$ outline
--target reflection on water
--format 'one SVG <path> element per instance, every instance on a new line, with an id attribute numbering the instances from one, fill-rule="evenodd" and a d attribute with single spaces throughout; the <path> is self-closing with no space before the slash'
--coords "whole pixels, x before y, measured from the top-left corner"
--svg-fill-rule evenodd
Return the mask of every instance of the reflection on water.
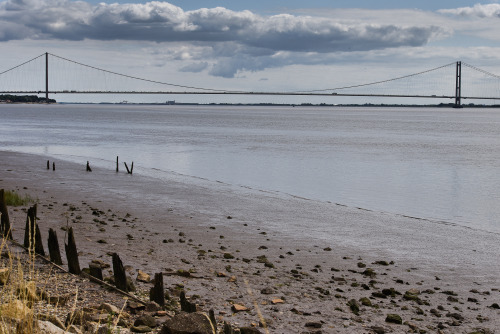
<path id="1" fill-rule="evenodd" d="M 285 193 L 308 198 L 375 210 L 447 221 L 493 231 L 500 231 L 500 179 L 498 175 L 500 164 L 500 112 L 486 109 L 372 108 L 319 108 L 186 106 L 60 105 L 55 106 L 3 105 L 0 109 L 0 142 L 4 149 L 45 154 L 76 161 L 94 159 L 92 163 L 104 166 L 112 165 L 118 155 L 122 161 L 134 161 L 138 172 L 154 168 L 231 184 Z"/>

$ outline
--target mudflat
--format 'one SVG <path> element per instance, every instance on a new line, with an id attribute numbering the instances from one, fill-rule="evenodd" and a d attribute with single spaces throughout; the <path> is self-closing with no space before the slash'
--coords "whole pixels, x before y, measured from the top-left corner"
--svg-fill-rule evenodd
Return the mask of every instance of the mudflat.
<path id="1" fill-rule="evenodd" d="M 237 327 L 254 326 L 265 332 L 258 324 L 265 318 L 269 333 L 399 333 L 420 331 L 450 333 L 495 333 L 500 327 L 500 260 L 500 234 L 466 228 L 452 223 L 427 220 L 371 211 L 248 189 L 240 189 L 206 180 L 193 181 L 177 176 L 167 180 L 146 176 L 136 166 L 132 175 L 110 169 L 94 168 L 88 173 L 85 165 L 34 155 L 0 151 L 0 187 L 37 198 L 39 224 L 43 239 L 47 239 L 49 227 L 55 229 L 62 244 L 67 226 L 74 228 L 81 266 L 86 267 L 94 259 L 111 264 L 110 252 L 119 254 L 131 277 L 135 279 L 139 270 L 152 275 L 163 271 L 165 288 L 183 287 L 187 296 L 203 310 L 213 309 L 219 322 L 226 321 Z M 26 208 L 9 208 L 14 240 L 23 241 Z M 45 167 L 48 159 L 57 169 Z"/>

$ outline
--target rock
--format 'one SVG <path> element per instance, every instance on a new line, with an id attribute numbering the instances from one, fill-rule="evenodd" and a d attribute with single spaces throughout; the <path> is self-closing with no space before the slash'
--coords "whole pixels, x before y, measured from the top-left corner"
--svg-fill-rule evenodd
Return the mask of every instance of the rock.
<path id="1" fill-rule="evenodd" d="M 362 305 L 371 307 L 372 305 L 371 300 L 369 298 L 365 297 L 362 298 L 358 301 L 360 301 Z"/>
<path id="2" fill-rule="evenodd" d="M 233 312 L 238 313 L 236 312 L 248 311 L 248 308 L 242 305 L 238 304 L 233 304 L 232 307 Z"/>
<path id="3" fill-rule="evenodd" d="M 378 326 L 372 326 L 370 329 L 376 334 L 385 334 L 386 332 L 385 328 Z"/>
<path id="4" fill-rule="evenodd" d="M 104 310 L 109 313 L 114 314 L 116 315 L 120 313 L 120 309 L 119 309 L 115 306 L 111 304 L 107 303 L 102 303 L 98 308 L 98 310 Z"/>
<path id="5" fill-rule="evenodd" d="M 217 334 L 208 316 L 205 313 L 197 312 L 195 313 L 181 313 L 168 320 L 163 324 L 160 334 Z"/>
<path id="6" fill-rule="evenodd" d="M 134 323 L 134 326 L 146 326 L 152 328 L 156 327 L 156 319 L 152 316 L 148 314 L 145 314 L 136 319 Z"/>
<path id="7" fill-rule="evenodd" d="M 9 278 L 10 272 L 11 271 L 7 268 L 0 268 L 0 285 L 4 285 L 7 284 Z"/>
<path id="8" fill-rule="evenodd" d="M 322 323 L 318 322 L 307 322 L 305 325 L 305 327 L 316 328 L 320 328 L 322 327 Z"/>
<path id="9" fill-rule="evenodd" d="M 389 323 L 402 324 L 402 319 L 399 315 L 395 314 L 388 314 L 385 320 L 385 321 Z"/>
<path id="10" fill-rule="evenodd" d="M 135 325 L 131 327 L 130 331 L 134 333 L 147 333 L 152 331 L 152 327 L 151 329 L 150 327 L 141 325 L 142 326 L 135 326 Z"/>
<path id="11" fill-rule="evenodd" d="M 285 301 L 279 298 L 272 299 L 271 303 L 275 305 L 278 304 L 283 304 L 284 302 Z"/>
<path id="12" fill-rule="evenodd" d="M 448 317 L 450 317 L 457 320 L 462 321 L 464 320 L 464 318 L 461 314 L 457 313 L 449 313 L 445 315 Z"/>
<path id="13" fill-rule="evenodd" d="M 67 333 L 66 331 L 60 328 L 52 323 L 48 321 L 38 321 L 38 326 L 40 330 L 40 333 L 49 334 L 63 334 Z"/>
<path id="14" fill-rule="evenodd" d="M 153 301 L 146 303 L 146 312 L 156 312 L 156 313 L 161 310 L 161 306 L 157 303 Z"/>
<path id="15" fill-rule="evenodd" d="M 140 270 L 138 270 L 138 272 L 136 280 L 141 282 L 148 283 L 151 281 L 151 276 L 148 274 Z"/>
<path id="16" fill-rule="evenodd" d="M 239 329 L 241 334 L 262 334 L 262 332 L 258 329 L 254 327 L 240 327 Z"/>
<path id="17" fill-rule="evenodd" d="M 490 307 L 489 305 L 490 308 L 495 309 L 500 309 L 500 308 L 499 304 L 495 303 L 493 303 Z"/>
<path id="18" fill-rule="evenodd" d="M 347 304 L 350 308 L 351 310 L 355 315 L 359 315 L 359 306 L 358 302 L 355 299 L 351 299 Z"/>
<path id="19" fill-rule="evenodd" d="M 420 290 L 412 288 L 412 289 L 407 290 L 406 293 L 407 294 L 416 295 L 420 295 Z"/>
<path id="20" fill-rule="evenodd" d="M 261 293 L 262 294 L 269 295 L 274 293 L 274 289 L 271 288 L 271 287 L 267 287 L 265 288 L 260 291 Z"/>
<path id="21" fill-rule="evenodd" d="M 42 321 L 46 321 L 50 322 L 56 326 L 62 329 L 66 328 L 64 324 L 57 316 L 49 314 L 38 314 L 38 320 Z"/>

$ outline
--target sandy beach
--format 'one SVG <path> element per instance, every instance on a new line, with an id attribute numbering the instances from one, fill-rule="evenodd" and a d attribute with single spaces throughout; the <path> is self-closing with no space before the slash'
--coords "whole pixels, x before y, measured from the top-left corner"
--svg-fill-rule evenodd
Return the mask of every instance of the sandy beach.
<path id="1" fill-rule="evenodd" d="M 187 294 L 204 310 L 214 309 L 217 318 L 239 326 L 259 326 L 259 311 L 267 321 L 270 333 L 473 333 L 497 333 L 500 326 L 500 234 L 467 228 L 451 223 L 433 221 L 315 201 L 176 175 L 162 181 L 141 171 L 140 165 L 135 167 L 134 174 L 116 173 L 113 165 L 85 172 L 85 161 L 80 164 L 40 156 L 0 151 L 0 187 L 37 198 L 39 224 L 44 241 L 50 228 L 56 229 L 62 242 L 66 225 L 74 228 L 82 268 L 95 258 L 111 264 L 110 252 L 118 253 L 134 279 L 139 269 L 151 275 L 164 272 L 166 288 L 182 284 Z M 9 208 L 14 240 L 23 241 L 26 212 Z M 388 314 L 401 316 L 402 324 L 387 322 Z M 180 270 L 191 271 L 191 278 L 172 275 Z M 232 304 L 244 305 L 249 311 L 233 312 Z M 324 223 L 325 228 L 310 228 L 312 221 Z M 46 169 L 46 161 L 55 162 L 56 170 Z"/>

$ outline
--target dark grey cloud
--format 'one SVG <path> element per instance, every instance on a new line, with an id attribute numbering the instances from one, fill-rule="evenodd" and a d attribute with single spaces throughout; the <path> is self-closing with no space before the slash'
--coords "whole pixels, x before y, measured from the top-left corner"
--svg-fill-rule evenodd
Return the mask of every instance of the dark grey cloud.
<path id="1" fill-rule="evenodd" d="M 168 42 L 181 42 L 187 45 L 208 45 L 208 51 L 202 55 L 207 58 L 190 59 L 191 63 L 183 67 L 181 71 L 199 72 L 209 68 L 210 75 L 232 77 L 239 71 L 246 70 L 254 71 L 291 64 L 298 58 L 290 55 L 296 53 L 326 54 L 336 52 L 368 51 L 389 48 L 422 46 L 442 31 L 437 26 L 408 26 L 356 23 L 346 24 L 334 19 L 306 16 L 297 16 L 285 14 L 265 17 L 246 11 L 232 11 L 221 7 L 186 11 L 167 2 L 152 2 L 132 4 L 110 4 L 102 3 L 94 6 L 84 1 L 54 0 L 7 0 L 0 3 L 0 41 L 21 39 L 56 40 L 70 40 L 77 41 L 86 39 L 102 41 L 110 40 Z M 287 57 L 282 56 L 282 52 L 290 52 Z"/>
<path id="2" fill-rule="evenodd" d="M 143 4 L 107 4 L 103 3 L 93 6 L 83 1 L 51 0 L 8 0 L 0 4 L 0 21 L 4 26 L 10 24 L 22 24 L 28 37 L 75 40 L 87 39 L 106 40 L 134 40 L 162 42 L 175 41 L 236 41 L 241 44 L 275 50 L 308 51 L 328 52 L 353 49 L 357 50 L 412 45 L 422 45 L 439 29 L 435 27 L 406 28 L 394 26 L 343 25 L 331 20 L 305 16 L 279 15 L 268 17 L 262 17 L 249 11 L 236 12 L 223 8 L 201 9 L 187 12 L 178 7 L 166 2 L 150 2 Z"/>

